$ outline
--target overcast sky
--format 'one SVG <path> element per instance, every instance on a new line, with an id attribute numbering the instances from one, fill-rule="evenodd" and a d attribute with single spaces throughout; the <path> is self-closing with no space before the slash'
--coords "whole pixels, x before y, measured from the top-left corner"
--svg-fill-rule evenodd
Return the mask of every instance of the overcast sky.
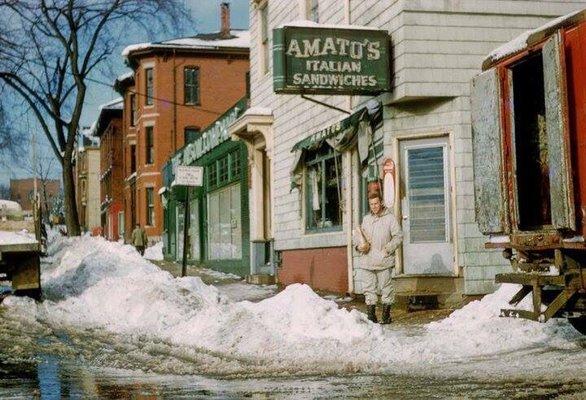
<path id="1" fill-rule="evenodd" d="M 185 6 L 189 9 L 194 20 L 193 30 L 187 28 L 184 36 L 194 35 L 198 33 L 214 32 L 219 30 L 219 11 L 221 0 L 184 0 Z M 110 87 L 103 84 L 89 83 L 84 109 L 81 120 L 82 126 L 90 126 L 96 118 L 99 106 L 120 96 Z M 118 52 L 114 54 L 109 62 L 109 68 L 106 68 L 93 78 L 105 83 L 113 84 L 116 76 L 128 71 L 124 65 L 120 52 L 126 45 L 154 40 L 138 35 L 133 35 L 128 43 L 122 43 Z M 231 8 L 231 26 L 235 29 L 248 29 L 248 10 L 249 0 L 228 0 Z M 10 178 L 22 178 L 30 176 L 30 172 L 25 171 L 19 165 L 11 165 L 10 167 L 0 166 L 0 183 L 7 184 Z M 39 132 L 37 136 L 38 150 L 38 156 L 43 158 L 52 157 L 53 154 L 43 134 Z M 160 37 L 153 38 L 157 41 L 172 39 L 173 35 L 163 32 Z M 59 168 L 54 168 L 56 177 L 61 177 Z M 34 119 L 30 119 L 31 124 L 34 124 Z"/>

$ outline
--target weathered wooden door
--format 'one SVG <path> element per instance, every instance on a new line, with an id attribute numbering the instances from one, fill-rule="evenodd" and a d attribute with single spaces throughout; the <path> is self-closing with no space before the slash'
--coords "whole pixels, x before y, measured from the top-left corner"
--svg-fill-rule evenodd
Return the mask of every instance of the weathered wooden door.
<path id="1" fill-rule="evenodd" d="M 471 91 L 471 104 L 474 178 L 475 194 L 475 206 L 476 218 L 480 231 L 485 234 L 498 233 L 505 233 L 509 231 L 507 210 L 503 186 L 502 130 L 501 107 L 501 95 L 498 71 L 494 68 L 477 76 L 473 79 Z"/>
<path id="2" fill-rule="evenodd" d="M 562 33 L 558 30 L 544 45 L 542 51 L 544 76 L 546 127 L 548 142 L 549 170 L 552 223 L 555 229 L 576 229 L 573 187 L 571 167 L 569 128 L 566 83 L 565 58 Z"/>

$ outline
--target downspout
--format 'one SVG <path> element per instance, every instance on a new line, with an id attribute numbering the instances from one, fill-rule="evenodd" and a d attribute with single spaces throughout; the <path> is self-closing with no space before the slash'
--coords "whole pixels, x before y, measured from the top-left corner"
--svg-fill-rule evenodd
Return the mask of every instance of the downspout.
<path id="1" fill-rule="evenodd" d="M 347 223 L 346 235 L 347 245 L 347 266 L 348 284 L 347 293 L 354 293 L 353 258 L 352 233 L 353 227 L 353 212 L 352 201 L 354 189 L 352 175 L 352 159 L 353 151 L 346 151 L 344 155 L 346 168 L 344 172 L 344 175 L 346 183 L 346 195 L 344 199 L 344 206 Z M 351 23 L 351 8 L 350 0 L 344 0 L 344 16 L 345 24 L 350 25 Z M 352 96 L 346 96 L 346 110 L 352 110 Z"/>
<path id="2" fill-rule="evenodd" d="M 177 96 L 176 89 L 177 85 L 176 68 L 176 51 L 177 50 L 173 49 L 173 133 L 173 153 L 177 152 L 177 139 L 176 135 L 177 129 Z"/>

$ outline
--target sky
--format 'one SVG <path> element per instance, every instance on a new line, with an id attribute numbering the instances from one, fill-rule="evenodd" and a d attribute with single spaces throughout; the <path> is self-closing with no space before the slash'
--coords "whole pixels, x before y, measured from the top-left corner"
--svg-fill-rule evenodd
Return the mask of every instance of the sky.
<path id="1" fill-rule="evenodd" d="M 219 31 L 219 7 L 222 0 L 184 0 L 186 8 L 190 9 L 195 25 L 192 32 L 186 32 L 184 36 L 189 36 L 194 34 Z M 87 126 L 91 125 L 97 116 L 99 106 L 120 96 L 113 89 L 100 85 L 94 85 L 90 87 L 90 92 L 87 97 L 86 104 L 82 118 L 82 124 Z M 231 11 L 231 26 L 235 29 L 248 29 L 248 8 L 249 0 L 229 0 Z M 130 70 L 125 67 L 121 56 L 115 55 L 113 60 L 109 60 L 113 63 L 114 70 L 118 76 Z M 163 36 L 155 39 L 158 41 L 171 39 L 173 36 Z M 150 41 L 145 36 L 137 41 L 141 42 Z M 108 80 L 106 76 L 102 75 L 98 80 Z M 124 43 L 123 47 L 136 42 Z M 115 76 L 111 78 L 113 83 Z"/>
<path id="2" fill-rule="evenodd" d="M 184 36 L 190 36 L 199 33 L 219 31 L 219 11 L 221 0 L 183 0 L 185 5 L 190 10 L 194 23 L 192 31 L 187 28 Z M 113 88 L 101 84 L 89 83 L 81 122 L 82 126 L 90 126 L 97 118 L 99 106 L 120 96 Z M 147 42 L 153 40 L 136 33 L 127 43 L 122 42 L 120 48 L 108 61 L 108 66 L 91 78 L 104 82 L 110 82 L 113 86 L 114 80 L 117 76 L 129 71 L 125 65 L 120 53 L 125 46 L 136 43 Z M 249 0 L 228 0 L 231 8 L 231 26 L 235 29 L 248 29 L 248 10 Z M 20 166 L 13 164 L 9 166 L 0 166 L 0 184 L 7 184 L 11 178 L 26 178 L 32 174 Z M 37 143 L 37 154 L 40 159 L 46 160 L 54 156 L 43 134 L 39 132 L 36 137 Z M 154 37 L 155 41 L 172 39 L 174 35 L 162 32 L 160 37 Z M 60 170 L 55 166 L 54 171 L 54 177 L 60 177 Z M 30 124 L 34 124 L 34 119 L 31 119 Z M 53 165 L 59 165 L 56 161 Z"/>

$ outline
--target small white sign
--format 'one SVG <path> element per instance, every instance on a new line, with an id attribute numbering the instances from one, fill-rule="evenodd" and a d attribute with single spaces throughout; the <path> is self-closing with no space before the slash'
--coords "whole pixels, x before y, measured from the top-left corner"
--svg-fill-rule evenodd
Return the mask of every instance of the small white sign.
<path id="1" fill-rule="evenodd" d="M 203 186 L 203 167 L 199 166 L 176 166 L 175 178 L 173 184 L 175 186 Z"/>

